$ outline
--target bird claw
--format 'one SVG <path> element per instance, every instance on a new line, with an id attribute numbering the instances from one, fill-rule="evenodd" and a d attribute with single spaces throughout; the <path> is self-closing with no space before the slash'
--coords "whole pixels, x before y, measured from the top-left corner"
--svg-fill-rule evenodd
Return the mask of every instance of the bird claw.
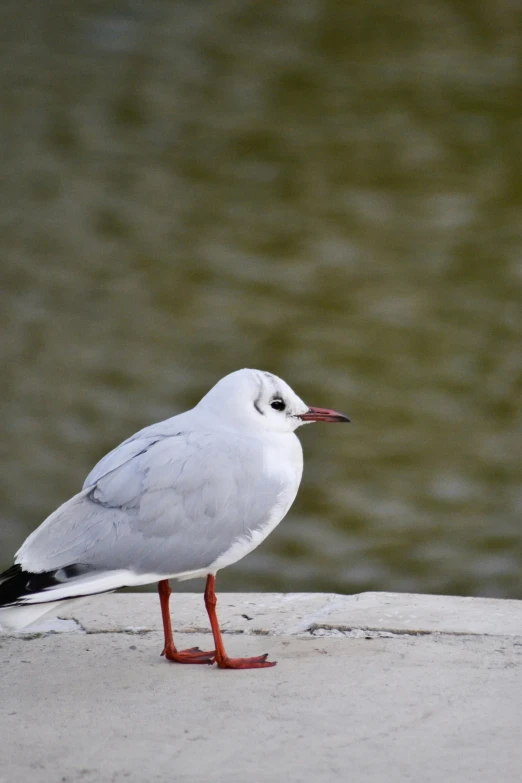
<path id="1" fill-rule="evenodd" d="M 274 662 L 267 661 L 268 653 L 263 655 L 247 658 L 226 658 L 219 660 L 215 659 L 220 669 L 243 669 L 266 668 L 275 666 L 277 662 L 273 661 Z"/>

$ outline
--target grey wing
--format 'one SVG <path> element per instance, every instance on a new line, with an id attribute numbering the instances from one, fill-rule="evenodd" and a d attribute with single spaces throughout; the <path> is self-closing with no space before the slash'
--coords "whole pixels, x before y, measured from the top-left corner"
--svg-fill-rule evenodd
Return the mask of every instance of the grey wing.
<path id="1" fill-rule="evenodd" d="M 183 431 L 183 424 L 186 419 L 186 414 L 181 414 L 165 421 L 150 425 L 139 431 L 124 441 L 100 459 L 85 479 L 83 486 L 84 489 L 91 486 L 104 476 L 120 467 L 125 463 L 147 450 L 156 442 L 166 437 L 181 435 Z"/>
<path id="2" fill-rule="evenodd" d="M 117 467 L 111 469 L 54 512 L 28 539 L 17 554 L 17 561 L 25 568 L 35 571 L 48 571 L 79 563 L 98 570 L 130 569 L 135 574 L 173 575 L 207 568 L 240 536 L 262 525 L 278 502 L 282 487 L 277 477 L 267 477 L 262 468 L 263 454 L 255 442 L 224 434 L 218 441 L 215 436 L 188 432 L 130 445 L 116 459 Z"/>

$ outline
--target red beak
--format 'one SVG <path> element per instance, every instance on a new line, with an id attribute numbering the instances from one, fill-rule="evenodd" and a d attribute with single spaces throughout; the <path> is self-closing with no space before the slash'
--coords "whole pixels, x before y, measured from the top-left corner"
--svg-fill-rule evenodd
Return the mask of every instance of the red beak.
<path id="1" fill-rule="evenodd" d="M 296 416 L 305 422 L 313 422 L 318 421 L 335 423 L 336 422 L 350 422 L 349 418 L 343 414 L 333 410 L 316 407 L 310 407 L 306 413 Z"/>

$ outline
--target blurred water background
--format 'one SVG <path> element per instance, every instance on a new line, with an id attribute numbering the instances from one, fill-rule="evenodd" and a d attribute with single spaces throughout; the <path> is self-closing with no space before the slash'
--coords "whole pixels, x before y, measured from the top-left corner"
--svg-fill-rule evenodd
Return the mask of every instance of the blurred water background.
<path id="1" fill-rule="evenodd" d="M 456 0 L 353 0 L 217 1 L 102 0 L 3 0 L 0 12 L 1 348 L 0 566 L 8 567 L 15 548 L 56 506 L 77 491 L 94 461 L 136 429 L 190 407 L 221 375 L 245 365 L 280 373 L 310 404 L 339 408 L 353 417 L 349 428 L 311 426 L 302 431 L 306 468 L 301 493 L 287 519 L 254 554 L 220 575 L 220 589 L 419 591 L 522 598 L 521 466 L 522 306 L 522 21 L 519 0 L 472 3 Z"/>

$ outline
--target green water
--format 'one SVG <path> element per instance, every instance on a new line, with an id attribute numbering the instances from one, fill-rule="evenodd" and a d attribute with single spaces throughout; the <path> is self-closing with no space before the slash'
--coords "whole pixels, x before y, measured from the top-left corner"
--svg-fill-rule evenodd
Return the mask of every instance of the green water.
<path id="1" fill-rule="evenodd" d="M 302 489 L 287 519 L 259 550 L 219 576 L 222 589 L 342 590 L 394 590 L 522 597 L 521 467 L 522 307 L 522 23 L 517 3 L 412 2 L 112 2 L 61 4 L 3 0 L 0 33 L 4 78 L 0 90 L 2 430 L 0 465 L 0 566 L 8 566 L 16 546 L 60 503 L 77 491 L 94 461 L 136 429 L 190 407 L 222 374 L 247 365 L 281 374 L 309 404 L 338 408 L 353 417 L 350 427 L 307 427 L 302 435 L 306 463 Z"/>

